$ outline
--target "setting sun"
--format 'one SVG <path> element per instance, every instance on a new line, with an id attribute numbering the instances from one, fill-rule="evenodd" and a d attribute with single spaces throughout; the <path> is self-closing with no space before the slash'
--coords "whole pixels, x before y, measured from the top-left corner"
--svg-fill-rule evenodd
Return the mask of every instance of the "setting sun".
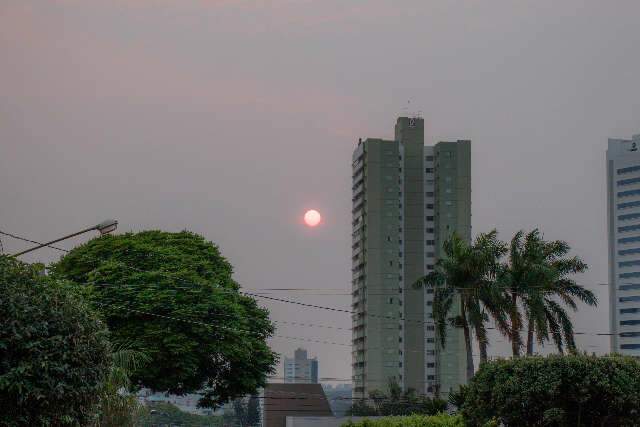
<path id="1" fill-rule="evenodd" d="M 321 221 L 321 216 L 319 212 L 315 210 L 312 209 L 307 211 L 304 216 L 304 221 L 306 225 L 310 227 L 314 227 L 318 225 Z"/>

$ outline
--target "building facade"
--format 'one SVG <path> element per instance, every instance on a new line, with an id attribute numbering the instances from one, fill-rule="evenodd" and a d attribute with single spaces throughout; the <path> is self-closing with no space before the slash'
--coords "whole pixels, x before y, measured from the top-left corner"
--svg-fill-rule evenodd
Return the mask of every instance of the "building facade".
<path id="1" fill-rule="evenodd" d="M 307 350 L 300 348 L 294 351 L 294 357 L 292 358 L 285 357 L 284 362 L 285 383 L 295 383 L 299 384 L 304 383 L 318 384 L 318 363 L 317 358 L 308 358 Z"/>
<path id="2" fill-rule="evenodd" d="M 390 380 L 396 380 L 405 390 L 412 389 L 427 395 L 445 394 L 465 381 L 466 363 L 463 335 L 460 330 L 449 328 L 445 349 L 438 345 L 432 315 L 433 291 L 429 289 L 413 289 L 415 281 L 433 269 L 441 250 L 442 242 L 454 232 L 467 241 L 471 239 L 471 216 L 470 141 L 440 142 L 434 146 L 424 146 L 424 119 L 417 117 L 399 117 L 396 124 L 394 140 L 372 139 L 360 140 L 352 156 L 352 341 L 352 378 L 355 398 L 365 398 L 374 390 L 386 390 Z"/>
<path id="3" fill-rule="evenodd" d="M 609 139 L 607 153 L 607 188 L 609 252 L 609 280 L 611 345 L 612 352 L 636 356 L 640 356 L 640 135 L 635 135 L 631 140 Z"/>

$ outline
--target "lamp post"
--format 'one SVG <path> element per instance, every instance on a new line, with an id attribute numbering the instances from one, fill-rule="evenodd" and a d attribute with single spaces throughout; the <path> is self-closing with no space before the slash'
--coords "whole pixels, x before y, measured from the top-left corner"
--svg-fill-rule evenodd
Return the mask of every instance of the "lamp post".
<path id="1" fill-rule="evenodd" d="M 84 233 L 95 230 L 99 231 L 101 235 L 104 235 L 112 232 L 117 229 L 118 221 L 111 219 L 102 222 L 96 225 L 91 227 L 57 239 L 50 241 L 12 255 L 10 257 L 17 257 L 27 253 L 53 244 Z"/>

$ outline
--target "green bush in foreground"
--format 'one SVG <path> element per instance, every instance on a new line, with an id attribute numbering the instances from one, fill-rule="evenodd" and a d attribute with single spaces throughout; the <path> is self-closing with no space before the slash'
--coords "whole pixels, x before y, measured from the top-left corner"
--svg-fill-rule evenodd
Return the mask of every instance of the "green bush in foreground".
<path id="1" fill-rule="evenodd" d="M 460 397 L 462 401 L 461 412 L 469 426 L 481 426 L 495 418 L 506 426 L 640 426 L 640 360 L 616 355 L 601 357 L 582 355 L 560 356 L 554 355 L 546 357 L 528 357 L 496 361 L 483 364 L 468 386 L 462 388 Z"/>
<path id="2" fill-rule="evenodd" d="M 388 417 L 372 420 L 366 419 L 355 423 L 350 421 L 342 425 L 344 427 L 463 427 L 464 425 L 463 418 L 458 415 L 454 416 L 448 415 L 444 413 L 432 416 L 426 416 L 418 415 L 399 417 Z"/>
<path id="3" fill-rule="evenodd" d="M 89 425 L 94 419 L 99 394 L 105 383 L 111 362 L 107 328 L 85 302 L 76 289 L 67 283 L 55 280 L 41 274 L 41 269 L 0 255 L 0 426 Z"/>

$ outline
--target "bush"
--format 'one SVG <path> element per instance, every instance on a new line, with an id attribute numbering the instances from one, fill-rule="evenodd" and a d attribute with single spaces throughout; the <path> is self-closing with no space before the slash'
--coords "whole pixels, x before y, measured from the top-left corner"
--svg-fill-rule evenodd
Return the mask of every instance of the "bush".
<path id="1" fill-rule="evenodd" d="M 546 357 L 529 357 L 495 361 L 483 364 L 468 386 L 462 388 L 463 403 L 460 411 L 471 426 L 482 426 L 494 417 L 507 426 L 640 426 L 640 361 L 631 357 L 615 356 L 600 357 L 583 355 L 560 356 L 554 355 Z"/>
<path id="2" fill-rule="evenodd" d="M 0 425 L 85 425 L 94 418 L 98 396 L 109 371 L 110 357 L 107 330 L 85 303 L 80 295 L 70 285 L 41 275 L 41 269 L 24 264 L 0 255 L 0 354 Z"/>
<path id="3" fill-rule="evenodd" d="M 342 425 L 345 427 L 464 427 L 463 417 L 459 416 L 453 416 L 442 413 L 437 415 L 431 416 L 416 415 L 403 417 L 389 417 L 373 420 L 366 419 L 355 423 L 350 421 Z"/>

